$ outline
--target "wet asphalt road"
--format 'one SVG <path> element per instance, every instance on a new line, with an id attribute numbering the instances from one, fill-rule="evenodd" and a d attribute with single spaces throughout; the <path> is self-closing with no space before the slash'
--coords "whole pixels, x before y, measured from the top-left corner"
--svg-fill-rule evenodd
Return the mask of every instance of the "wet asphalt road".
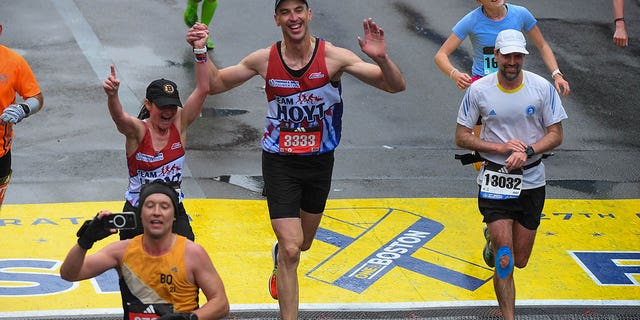
<path id="1" fill-rule="evenodd" d="M 101 86 L 113 62 L 122 80 L 121 98 L 128 112 L 138 113 L 147 83 L 162 76 L 177 82 L 184 101 L 194 85 L 193 55 L 184 39 L 186 28 L 181 19 L 186 0 L 92 1 L 52 0 L 0 1 L 0 20 L 4 27 L 0 43 L 18 50 L 32 64 L 45 98 L 45 110 L 17 125 L 13 153 L 14 177 L 4 202 L 10 204 L 122 200 L 127 181 L 123 137 L 117 132 L 107 112 L 105 95 Z M 462 93 L 434 65 L 433 56 L 457 20 L 477 5 L 469 0 L 430 1 L 418 0 L 311 1 L 313 13 L 312 32 L 361 55 L 356 38 L 362 32 L 362 18 L 371 17 L 386 30 L 389 53 L 406 75 L 408 86 L 404 93 L 388 94 L 369 87 L 347 75 L 343 79 L 345 107 L 343 139 L 338 150 L 331 198 L 430 197 L 475 197 L 474 170 L 453 161 L 453 154 L 463 152 L 454 145 L 455 120 Z M 509 1 L 531 9 L 572 87 L 572 95 L 562 100 L 570 118 L 564 122 L 565 141 L 547 162 L 548 198 L 595 199 L 637 198 L 640 194 L 640 171 L 637 161 L 640 155 L 640 109 L 637 105 L 640 83 L 640 0 L 627 1 L 625 14 L 632 45 L 624 50 L 612 45 L 613 24 L 610 1 L 593 0 L 541 1 Z M 266 103 L 258 76 L 235 90 L 208 98 L 202 116 L 190 129 L 188 140 L 188 169 L 184 189 L 188 198 L 260 199 L 260 140 Z M 266 47 L 282 36 L 273 21 L 272 0 L 222 0 L 211 28 L 216 47 L 212 57 L 218 66 L 229 66 L 259 47 Z M 550 77 L 532 43 L 524 68 Z M 454 60 L 458 67 L 470 66 L 469 45 L 467 40 Z"/>

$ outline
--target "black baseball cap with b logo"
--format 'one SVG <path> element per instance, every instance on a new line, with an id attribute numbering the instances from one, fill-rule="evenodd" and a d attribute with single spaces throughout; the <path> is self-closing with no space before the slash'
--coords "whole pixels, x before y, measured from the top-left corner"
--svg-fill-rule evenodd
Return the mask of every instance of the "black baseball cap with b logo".
<path id="1" fill-rule="evenodd" d="M 167 80 L 163 78 L 163 79 L 154 80 L 154 81 L 150 83 L 146 90 L 146 98 L 150 101 L 156 104 L 157 107 L 175 106 L 182 107 L 182 104 L 180 100 L 178 91 L 177 86 L 173 81 Z"/>

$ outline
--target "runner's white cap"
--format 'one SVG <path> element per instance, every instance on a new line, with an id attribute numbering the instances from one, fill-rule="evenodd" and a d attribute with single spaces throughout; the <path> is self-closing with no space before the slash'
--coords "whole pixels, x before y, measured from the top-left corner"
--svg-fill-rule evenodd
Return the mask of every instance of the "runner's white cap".
<path id="1" fill-rule="evenodd" d="M 513 29 L 507 29 L 500 32 L 497 36 L 495 44 L 495 49 L 500 51 L 501 54 L 509 54 L 515 52 L 526 54 L 530 54 L 526 49 L 526 41 L 524 35 L 520 31 Z"/>

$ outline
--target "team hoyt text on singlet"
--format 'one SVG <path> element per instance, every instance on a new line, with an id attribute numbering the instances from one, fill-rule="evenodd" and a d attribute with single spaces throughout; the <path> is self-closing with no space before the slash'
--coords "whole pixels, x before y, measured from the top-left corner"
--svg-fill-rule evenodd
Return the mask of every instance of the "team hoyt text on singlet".
<path id="1" fill-rule="evenodd" d="M 316 37 L 316 46 L 311 60 L 300 77 L 296 76 L 285 65 L 279 50 L 279 43 L 274 43 L 271 47 L 266 78 L 265 90 L 268 102 L 265 130 L 262 140 L 262 146 L 265 151 L 273 153 L 307 155 L 324 153 L 334 150 L 340 143 L 343 108 L 340 83 L 331 83 L 327 68 L 325 58 L 325 41 Z"/>
<path id="2" fill-rule="evenodd" d="M 199 307 L 198 300 L 199 288 L 188 280 L 184 259 L 186 245 L 188 240 L 182 236 L 176 235 L 175 243 L 169 252 L 160 256 L 149 255 L 143 250 L 142 241 L 144 234 L 132 238 L 124 254 L 121 267 L 121 275 L 124 282 L 123 295 L 124 300 L 127 305 L 167 304 L 172 305 L 174 312 L 191 312 Z M 125 319 L 130 319 L 129 315 L 125 315 Z M 132 307 L 125 310 L 135 309 Z"/>
<path id="3" fill-rule="evenodd" d="M 156 151 L 153 146 L 150 130 L 145 120 L 146 133 L 137 150 L 127 158 L 127 162 L 129 171 L 129 185 L 125 197 L 131 205 L 136 206 L 139 200 L 139 195 L 142 185 L 153 181 L 160 180 L 175 185 L 178 189 L 183 177 L 183 170 L 185 158 L 185 151 L 180 139 L 180 133 L 173 123 L 170 128 L 170 134 L 168 143 L 162 150 Z M 183 193 L 179 191 L 180 201 L 182 201 L 184 197 Z"/>
<path id="4" fill-rule="evenodd" d="M 16 52 L 0 44 L 0 113 L 2 113 L 6 107 L 16 102 L 16 92 L 23 98 L 37 96 L 41 91 L 34 75 L 26 60 Z M 0 157 L 4 156 L 11 148 L 13 133 L 13 125 L 8 123 L 0 122 Z"/>

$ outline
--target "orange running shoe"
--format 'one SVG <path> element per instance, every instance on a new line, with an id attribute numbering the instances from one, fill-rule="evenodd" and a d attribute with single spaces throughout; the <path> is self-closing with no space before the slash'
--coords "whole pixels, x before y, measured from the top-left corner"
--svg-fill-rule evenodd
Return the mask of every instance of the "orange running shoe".
<path id="1" fill-rule="evenodd" d="M 277 265 L 278 247 L 278 243 L 277 241 L 273 244 L 272 249 L 272 258 L 274 263 L 274 267 L 271 275 L 269 279 L 269 292 L 272 298 L 276 300 L 278 299 L 277 288 L 277 283 L 276 279 L 277 271 Z"/>

